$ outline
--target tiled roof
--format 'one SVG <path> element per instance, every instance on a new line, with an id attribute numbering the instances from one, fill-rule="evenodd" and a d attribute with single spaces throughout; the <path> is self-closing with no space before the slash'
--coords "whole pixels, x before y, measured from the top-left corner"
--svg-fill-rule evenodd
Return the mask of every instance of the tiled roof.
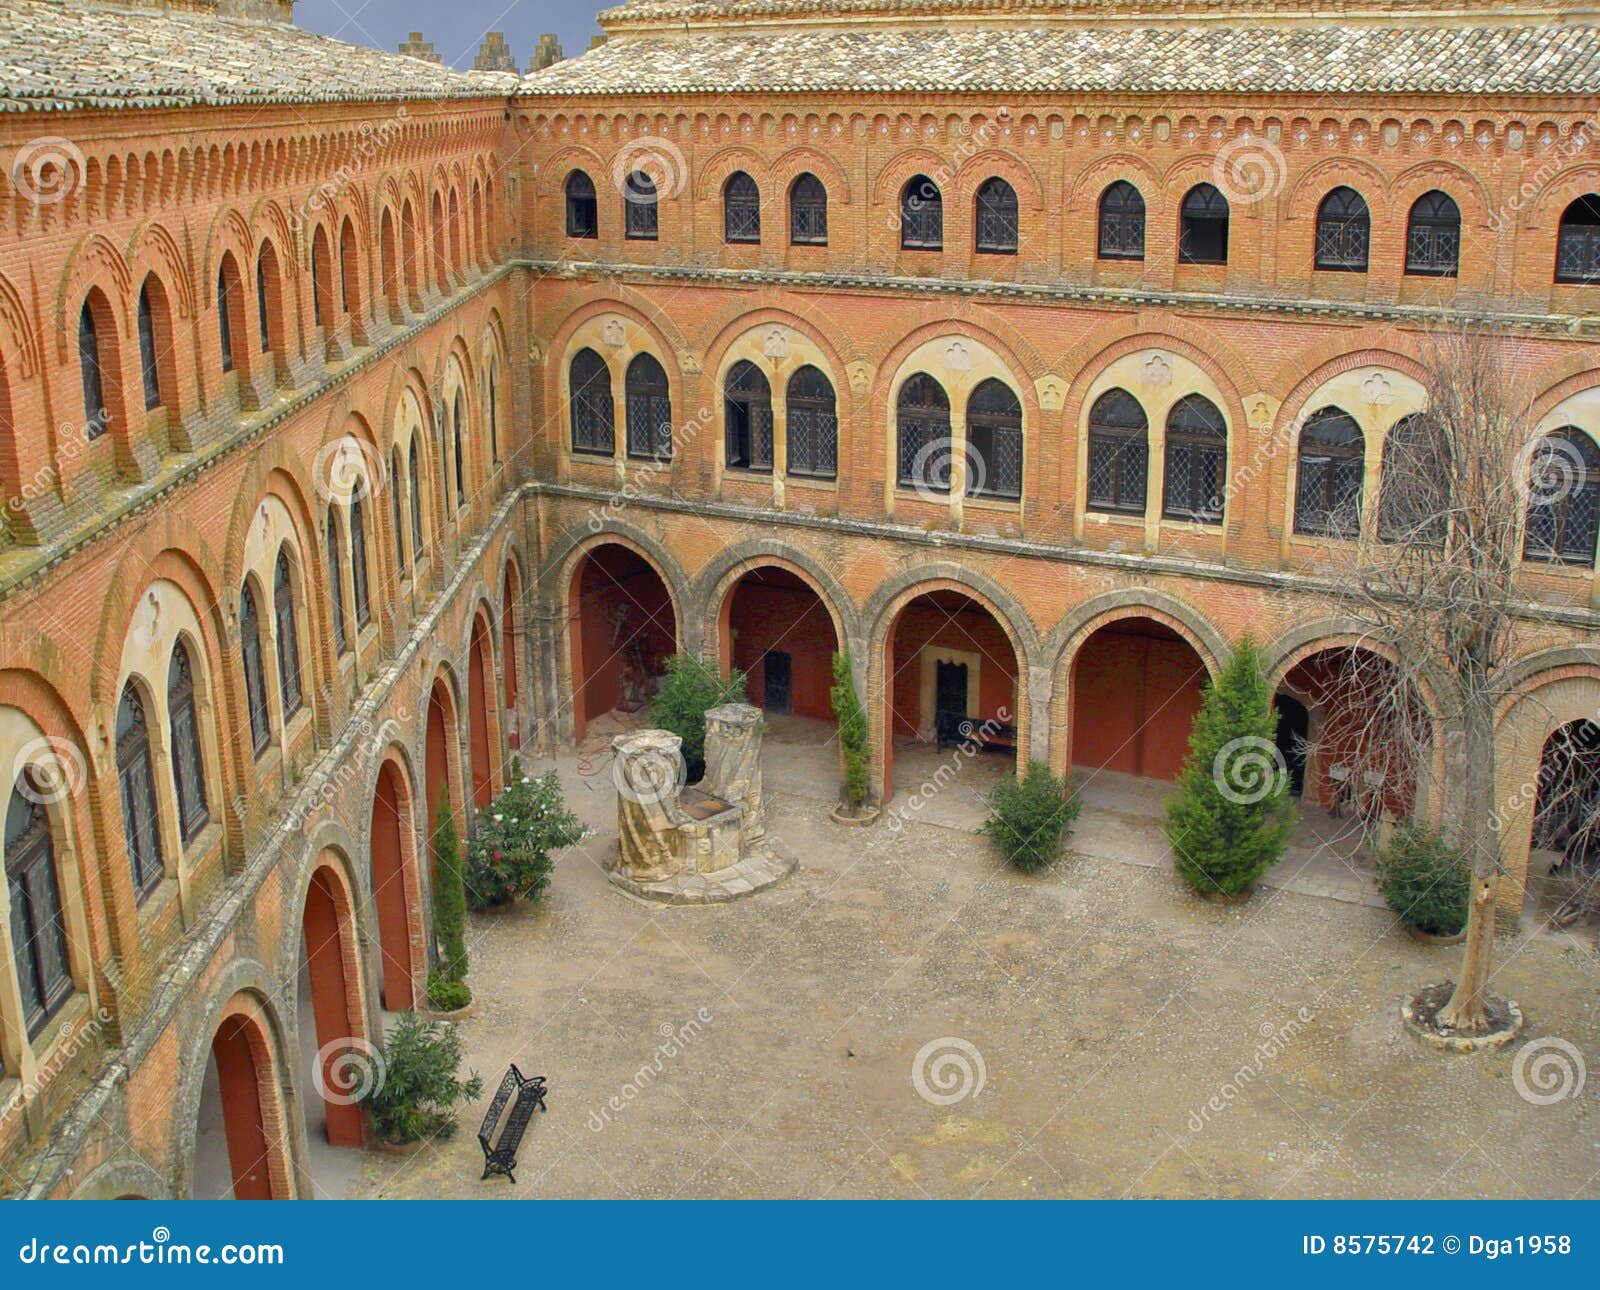
<path id="1" fill-rule="evenodd" d="M 1011 96 L 1034 93 L 1331 93 L 1600 94 L 1600 26 L 1547 24 L 1401 25 L 1399 18 L 1387 23 L 1258 25 L 1041 22 L 1036 25 L 948 24 L 932 18 L 919 25 L 849 25 L 812 29 L 774 23 L 672 31 L 612 29 L 610 40 L 582 56 L 524 78 L 523 95 L 814 92 L 960 91 Z"/>
<path id="2" fill-rule="evenodd" d="M 181 12 L 146 12 L 65 4 L 57 0 L 0 0 L 0 112 L 122 106 L 164 107 L 223 104 L 401 100 L 506 95 L 518 84 L 515 76 L 506 73 L 458 72 L 416 59 L 344 43 L 284 24 L 238 20 Z"/>

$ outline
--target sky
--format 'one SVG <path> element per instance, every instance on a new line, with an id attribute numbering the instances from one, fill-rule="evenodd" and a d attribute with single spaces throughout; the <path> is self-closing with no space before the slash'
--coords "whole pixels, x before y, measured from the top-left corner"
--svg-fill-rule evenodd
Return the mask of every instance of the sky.
<path id="1" fill-rule="evenodd" d="M 582 53 L 598 28 L 593 15 L 621 0 L 297 0 L 293 10 L 296 25 L 306 30 L 394 52 L 411 31 L 421 31 L 448 65 L 469 69 L 487 30 L 503 31 L 520 70 L 526 70 L 540 34 L 554 31 L 568 58 Z"/>

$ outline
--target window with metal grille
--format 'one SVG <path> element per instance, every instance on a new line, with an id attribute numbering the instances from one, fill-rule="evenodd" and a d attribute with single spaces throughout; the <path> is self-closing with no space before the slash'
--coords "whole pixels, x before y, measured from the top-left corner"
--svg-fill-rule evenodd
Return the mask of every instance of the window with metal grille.
<path id="1" fill-rule="evenodd" d="M 1217 187 L 1203 182 L 1189 190 L 1182 202 L 1180 214 L 1179 263 L 1220 265 L 1227 263 L 1229 222 L 1229 204 Z"/>
<path id="2" fill-rule="evenodd" d="M 283 715 L 286 722 L 300 711 L 303 701 L 299 647 L 296 622 L 296 610 L 289 552 L 286 544 L 281 548 L 276 561 L 273 599 L 278 649 L 278 666 Z"/>
<path id="3" fill-rule="evenodd" d="M 614 452 L 614 406 L 608 366 L 598 353 L 586 346 L 575 354 L 569 366 L 569 404 L 572 423 L 572 446 L 574 451 L 609 456 Z"/>
<path id="4" fill-rule="evenodd" d="M 575 170 L 566 179 L 565 190 L 566 236 L 573 238 L 594 238 L 598 236 L 598 213 L 595 187 L 590 177 L 582 170 Z"/>
<path id="5" fill-rule="evenodd" d="M 117 712 L 115 746 L 125 839 L 136 898 L 142 902 L 159 884 L 165 875 L 158 821 L 151 750 L 143 700 L 132 680 L 125 685 Z"/>
<path id="6" fill-rule="evenodd" d="M 1559 224 L 1555 280 L 1560 283 L 1592 284 L 1600 281 L 1600 195 L 1588 194 L 1571 203 L 1564 211 Z"/>
<path id="7" fill-rule="evenodd" d="M 827 243 L 827 194 L 823 183 L 813 174 L 803 172 L 794 182 L 790 190 L 790 231 L 792 243 L 823 245 Z"/>
<path id="8" fill-rule="evenodd" d="M 1370 237 L 1370 215 L 1364 199 L 1352 188 L 1341 186 L 1330 191 L 1319 205 L 1316 222 L 1315 247 L 1315 267 L 1320 270 L 1366 272 Z"/>
<path id="9" fill-rule="evenodd" d="M 1163 504 L 1162 514 L 1165 518 L 1210 524 L 1222 523 L 1226 483 L 1227 427 L 1220 410 L 1201 394 L 1190 394 L 1179 400 L 1170 411 L 1166 425 Z"/>
<path id="10" fill-rule="evenodd" d="M 672 414 L 666 374 L 659 363 L 652 355 L 641 353 L 631 361 L 625 375 L 626 449 L 629 457 L 662 461 L 670 460 L 673 453 Z"/>
<path id="11" fill-rule="evenodd" d="M 140 353 L 141 374 L 146 411 L 156 409 L 162 403 L 156 348 L 155 326 L 150 293 L 151 279 L 147 277 L 140 290 L 137 308 L 137 325 Z"/>
<path id="12" fill-rule="evenodd" d="M 271 733 L 270 713 L 267 702 L 259 619 L 254 593 L 247 583 L 241 590 L 240 613 L 240 627 L 242 658 L 245 678 L 247 704 L 253 751 L 258 756 L 267 749 Z"/>
<path id="13" fill-rule="evenodd" d="M 1144 256 L 1145 230 L 1145 204 L 1142 195 L 1132 184 L 1124 180 L 1118 180 L 1107 187 L 1100 197 L 1098 225 L 1098 258 L 1142 260 Z"/>
<path id="14" fill-rule="evenodd" d="M 185 847 L 202 831 L 209 819 L 207 797 L 204 779 L 204 764 L 195 693 L 195 687 L 189 650 L 182 640 L 175 645 L 170 662 L 167 691 L 173 772 L 177 799 L 180 836 Z"/>
<path id="15" fill-rule="evenodd" d="M 391 451 L 390 468 L 390 486 L 393 530 L 396 547 L 397 567 L 401 580 L 407 576 L 407 555 L 403 524 L 403 508 L 401 495 L 404 477 L 401 468 L 401 458 L 398 448 Z"/>
<path id="16" fill-rule="evenodd" d="M 903 249 L 942 250 L 942 196 L 936 184 L 924 175 L 916 175 L 907 181 L 901 192 L 901 245 Z"/>
<path id="17" fill-rule="evenodd" d="M 62 899 L 46 807 L 48 790 L 30 767 L 17 777 L 9 799 L 4 830 L 5 866 L 9 896 L 12 949 L 22 1003 L 23 1020 L 28 1039 L 34 1039 L 73 993 Z"/>
<path id="18" fill-rule="evenodd" d="M 1143 516 L 1146 508 L 1148 461 L 1148 418 L 1142 406 L 1128 391 L 1117 388 L 1100 395 L 1092 407 L 1089 415 L 1087 505 L 1090 510 Z"/>
<path id="19" fill-rule="evenodd" d="M 1015 254 L 1019 245 L 1019 227 L 1018 204 L 1014 189 L 1005 179 L 996 176 L 988 179 L 979 187 L 975 200 L 975 250 L 982 253 Z"/>
<path id="20" fill-rule="evenodd" d="M 93 308 L 90 301 L 86 299 L 80 312 L 77 339 L 85 419 L 86 437 L 92 440 L 105 432 L 109 419 L 109 414 L 104 400 L 100 353 Z"/>
<path id="21" fill-rule="evenodd" d="M 270 316 L 265 252 L 258 256 L 256 264 L 256 294 L 258 313 L 258 323 L 260 334 L 260 350 L 264 353 L 269 352 L 271 347 Z"/>
<path id="22" fill-rule="evenodd" d="M 1444 485 L 1449 476 L 1449 446 L 1441 426 L 1420 413 L 1404 417 L 1390 429 L 1384 443 L 1378 495 L 1378 534 L 1381 541 L 1441 545 L 1445 539 L 1449 524 L 1449 502 Z"/>
<path id="23" fill-rule="evenodd" d="M 658 233 L 658 196 L 655 181 L 642 171 L 633 171 L 628 174 L 624 182 L 623 192 L 625 209 L 625 238 L 635 240 L 656 240 Z"/>
<path id="24" fill-rule="evenodd" d="M 1409 275 L 1453 277 L 1458 275 L 1461 228 L 1461 218 L 1458 205 L 1451 197 L 1439 190 L 1432 190 L 1418 198 L 1411 208 L 1408 219 L 1405 273 Z"/>
<path id="25" fill-rule="evenodd" d="M 897 402 L 897 480 L 901 486 L 948 492 L 950 485 L 951 431 L 949 398 L 939 382 L 927 373 L 916 373 L 903 384 Z"/>
<path id="26" fill-rule="evenodd" d="M 456 506 L 458 510 L 465 504 L 464 429 L 466 418 L 464 400 L 462 394 L 458 389 L 453 405 L 452 432 L 453 458 Z"/>
<path id="27" fill-rule="evenodd" d="M 498 465 L 500 459 L 498 444 L 498 429 L 497 360 L 490 359 L 487 382 L 487 413 L 491 446 L 491 461 Z"/>
<path id="28" fill-rule="evenodd" d="M 724 209 L 725 241 L 732 243 L 760 243 L 760 193 L 756 182 L 745 172 L 735 172 L 728 180 L 724 189 Z"/>
<path id="29" fill-rule="evenodd" d="M 219 270 L 216 288 L 216 303 L 218 318 L 218 329 L 221 357 L 221 369 L 224 373 L 233 372 L 235 365 L 235 357 L 233 347 L 233 331 L 231 313 L 229 306 L 229 290 L 226 268 Z"/>
<path id="30" fill-rule="evenodd" d="M 1593 568 L 1595 563 L 1597 531 L 1600 526 L 1600 451 L 1584 431 L 1568 425 L 1542 437 L 1530 460 L 1524 557 L 1529 560 Z"/>
<path id="31" fill-rule="evenodd" d="M 371 614 L 365 533 L 364 506 L 359 496 L 351 499 L 349 511 L 352 583 L 356 618 L 359 629 L 371 625 Z"/>
<path id="32" fill-rule="evenodd" d="M 773 425 L 770 386 L 764 374 L 752 362 L 741 360 L 731 368 L 725 381 L 724 401 L 725 417 L 725 461 L 729 468 L 770 472 L 773 464 Z"/>
<path id="33" fill-rule="evenodd" d="M 790 474 L 833 479 L 837 474 L 838 423 L 834 387 L 816 366 L 806 365 L 797 370 L 790 378 L 787 389 L 787 469 Z"/>
<path id="34" fill-rule="evenodd" d="M 421 486 L 419 445 L 415 436 L 410 447 L 408 476 L 412 546 L 413 558 L 419 561 L 423 555 L 422 490 Z"/>
<path id="35" fill-rule="evenodd" d="M 967 409 L 966 493 L 972 496 L 1015 500 L 1021 496 L 1023 460 L 1022 409 L 1016 394 L 1000 380 L 991 378 L 980 383 L 970 396 Z"/>
<path id="36" fill-rule="evenodd" d="M 1364 436 L 1357 422 L 1339 407 L 1325 407 L 1306 420 L 1298 446 L 1295 518 L 1295 533 L 1304 535 L 1352 539 L 1359 537 L 1364 471 Z"/>
<path id="37" fill-rule="evenodd" d="M 336 649 L 338 653 L 348 652 L 349 646 L 343 597 L 340 552 L 340 542 L 335 511 L 330 506 L 326 526 L 327 563 Z"/>
<path id="38" fill-rule="evenodd" d="M 320 327 L 324 322 L 325 299 L 330 290 L 326 277 L 326 235 L 319 226 L 313 236 L 310 259 L 312 286 L 313 323 Z"/>

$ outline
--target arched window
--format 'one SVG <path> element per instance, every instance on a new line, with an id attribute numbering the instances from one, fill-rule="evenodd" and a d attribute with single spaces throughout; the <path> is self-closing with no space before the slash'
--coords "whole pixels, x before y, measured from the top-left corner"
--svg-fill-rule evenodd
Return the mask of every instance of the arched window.
<path id="1" fill-rule="evenodd" d="M 326 535 L 328 580 L 329 580 L 336 651 L 341 654 L 348 651 L 349 645 L 343 598 L 340 541 L 335 511 L 331 506 L 327 515 Z"/>
<path id="2" fill-rule="evenodd" d="M 790 378 L 787 389 L 787 470 L 790 474 L 833 479 L 837 472 L 838 430 L 835 390 L 827 378 L 816 366 L 806 365 L 797 370 Z"/>
<path id="3" fill-rule="evenodd" d="M 1364 467 L 1364 435 L 1354 419 L 1338 407 L 1326 407 L 1312 414 L 1302 429 L 1298 452 L 1295 528 L 1297 534 L 1354 539 L 1359 536 Z"/>
<path id="4" fill-rule="evenodd" d="M 897 401 L 897 481 L 901 486 L 948 492 L 950 484 L 950 448 L 951 426 L 949 399 L 942 385 L 930 375 L 919 372 L 908 378 L 901 388 Z"/>
<path id="5" fill-rule="evenodd" d="M 124 686 L 117 714 L 115 744 L 125 841 L 128 852 L 135 895 L 141 901 L 151 893 L 165 876 L 158 822 L 151 749 L 143 699 L 134 683 L 130 681 Z"/>
<path id="6" fill-rule="evenodd" d="M 635 240 L 656 240 L 658 235 L 658 196 L 656 182 L 642 171 L 632 171 L 624 178 L 625 238 Z"/>
<path id="7" fill-rule="evenodd" d="M 286 722 L 300 711 L 303 703 L 295 605 L 289 553 L 286 544 L 280 551 L 276 560 L 274 586 L 274 610 L 277 632 L 279 678 L 284 718 Z"/>
<path id="8" fill-rule="evenodd" d="M 147 277 L 141 286 L 137 308 L 137 323 L 142 384 L 146 411 L 153 410 L 161 405 L 162 399 L 156 346 L 155 321 L 151 298 L 151 277 Z"/>
<path id="9" fill-rule="evenodd" d="M 332 283 L 328 261 L 329 255 L 327 234 L 320 224 L 313 233 L 310 261 L 312 284 L 313 324 L 322 327 L 332 313 Z"/>
<path id="10" fill-rule="evenodd" d="M 1179 259 L 1182 264 L 1226 264 L 1228 252 L 1229 206 L 1227 200 L 1217 188 L 1208 183 L 1202 183 L 1189 190 L 1182 202 L 1180 218 Z"/>
<path id="11" fill-rule="evenodd" d="M 1016 394 L 1004 382 L 991 378 L 980 383 L 970 396 L 967 408 L 968 453 L 966 492 L 973 496 L 1018 499 L 1021 494 L 1023 458 L 1022 409 Z"/>
<path id="12" fill-rule="evenodd" d="M 1405 273 L 1412 275 L 1457 277 L 1459 262 L 1461 219 L 1458 204 L 1443 191 L 1433 190 L 1422 195 L 1412 206 L 1408 217 L 1406 261 Z"/>
<path id="13" fill-rule="evenodd" d="M 92 302 L 86 299 L 80 312 L 77 337 L 87 438 L 94 439 L 105 432 L 109 421 L 109 414 L 104 397 L 100 351 Z"/>
<path id="14" fill-rule="evenodd" d="M 455 396 L 452 421 L 455 494 L 457 510 L 461 508 L 465 503 L 464 433 L 466 416 L 463 396 L 458 389 Z"/>
<path id="15" fill-rule="evenodd" d="M 340 235 L 340 299 L 342 312 L 350 313 L 360 308 L 359 258 L 354 227 L 350 218 L 346 217 L 341 226 Z"/>
<path id="16" fill-rule="evenodd" d="M 747 173 L 740 171 L 730 176 L 724 188 L 724 211 L 725 241 L 731 243 L 760 243 L 760 195 L 758 185 Z"/>
<path id="17" fill-rule="evenodd" d="M 233 328 L 230 306 L 230 292 L 227 272 L 225 267 L 219 271 L 216 287 L 216 303 L 218 319 L 218 331 L 222 373 L 228 373 L 234 371 L 235 363 Z"/>
<path id="18" fill-rule="evenodd" d="M 827 216 L 827 194 L 824 185 L 813 173 L 803 173 L 795 179 L 790 190 L 790 239 L 793 244 L 825 245 L 828 239 Z"/>
<path id="19" fill-rule="evenodd" d="M 489 362 L 487 381 L 487 413 L 491 446 L 491 461 L 498 466 L 500 459 L 498 444 L 498 421 L 497 360 L 491 358 Z"/>
<path id="20" fill-rule="evenodd" d="M 248 583 L 242 588 L 240 603 L 240 634 L 247 704 L 253 751 L 258 756 L 267 749 L 271 733 L 270 713 L 267 702 L 259 617 L 254 593 Z"/>
<path id="21" fill-rule="evenodd" d="M 265 250 L 256 261 L 256 297 L 261 353 L 268 353 L 272 344 Z"/>
<path id="22" fill-rule="evenodd" d="M 167 685 L 171 754 L 178 809 L 180 837 L 185 847 L 198 836 L 209 820 L 208 805 L 204 777 L 204 764 L 191 660 L 187 645 L 181 640 L 174 647 L 170 663 Z"/>
<path id="23" fill-rule="evenodd" d="M 669 461 L 673 452 L 672 415 L 666 375 L 659 362 L 651 354 L 641 353 L 630 362 L 625 378 L 627 454 L 631 457 Z"/>
<path id="24" fill-rule="evenodd" d="M 598 234 L 598 211 L 595 187 L 590 177 L 582 170 L 575 170 L 567 177 L 565 188 L 566 235 L 571 238 L 596 238 Z"/>
<path id="25" fill-rule="evenodd" d="M 12 947 L 23 1009 L 23 1021 L 30 1041 L 40 1033 L 73 992 L 62 900 L 47 812 L 42 804 L 47 791 L 28 768 L 17 778 L 9 799 L 4 831 L 5 865 L 9 895 Z"/>
<path id="26" fill-rule="evenodd" d="M 975 248 L 977 252 L 1008 254 L 1017 252 L 1019 243 L 1018 201 L 1014 190 L 1006 180 L 997 176 L 988 179 L 978 189 L 975 200 Z"/>
<path id="27" fill-rule="evenodd" d="M 1366 202 L 1353 188 L 1341 186 L 1330 191 L 1319 205 L 1316 222 L 1315 266 L 1318 270 L 1363 272 L 1367 269 L 1370 234 L 1370 216 Z"/>
<path id="28" fill-rule="evenodd" d="M 1378 532 L 1381 541 L 1438 545 L 1443 543 L 1449 527 L 1448 500 L 1444 485 L 1449 476 L 1449 446 L 1438 424 L 1421 413 L 1405 416 L 1390 429 L 1384 443 L 1378 494 Z"/>
<path id="29" fill-rule="evenodd" d="M 1600 281 L 1600 195 L 1588 194 L 1572 202 L 1563 213 L 1559 224 L 1555 281 L 1561 283 L 1592 284 Z"/>
<path id="30" fill-rule="evenodd" d="M 371 613 L 365 535 L 364 508 L 360 497 L 352 497 L 349 510 L 352 580 L 356 619 L 359 629 L 371 625 Z"/>
<path id="31" fill-rule="evenodd" d="M 900 198 L 901 220 L 901 245 L 903 249 L 942 250 L 942 197 L 938 187 L 930 178 L 919 174 L 908 180 L 902 189 Z"/>
<path id="32" fill-rule="evenodd" d="M 576 352 L 569 366 L 569 404 L 572 421 L 572 446 L 574 451 L 611 456 L 614 450 L 614 406 L 608 366 L 598 353 L 587 347 Z"/>
<path id="33" fill-rule="evenodd" d="M 413 437 L 409 453 L 409 464 L 408 475 L 412 547 L 413 558 L 420 561 L 423 556 L 423 516 L 420 468 L 420 455 L 417 437 Z"/>
<path id="34" fill-rule="evenodd" d="M 1092 407 L 1089 415 L 1087 505 L 1089 510 L 1142 515 L 1146 508 L 1148 461 L 1148 418 L 1142 406 L 1134 396 L 1119 387 L 1100 395 Z"/>
<path id="35" fill-rule="evenodd" d="M 1597 529 L 1600 518 L 1600 452 L 1589 435 L 1575 426 L 1565 426 L 1543 437 L 1530 459 L 1527 517 L 1524 553 L 1525 559 L 1593 568 L 1595 562 Z"/>
<path id="36" fill-rule="evenodd" d="M 398 574 L 403 581 L 407 574 L 408 561 L 403 522 L 404 509 L 401 495 L 405 478 L 401 465 L 401 455 L 397 447 L 391 450 L 390 467 L 390 484 L 392 515 Z"/>
<path id="37" fill-rule="evenodd" d="M 1100 196 L 1097 241 L 1099 258 L 1140 260 L 1144 259 L 1145 227 L 1145 202 L 1139 190 L 1126 180 L 1117 180 L 1106 188 Z"/>
<path id="38" fill-rule="evenodd" d="M 764 374 L 752 362 L 741 360 L 731 368 L 725 380 L 724 395 L 725 429 L 725 463 L 729 468 L 770 472 L 773 464 L 773 422 L 770 386 Z"/>
<path id="39" fill-rule="evenodd" d="M 1174 405 L 1167 418 L 1164 471 L 1163 517 L 1209 524 L 1222 523 L 1226 474 L 1226 422 L 1214 403 L 1198 393 L 1185 396 Z"/>

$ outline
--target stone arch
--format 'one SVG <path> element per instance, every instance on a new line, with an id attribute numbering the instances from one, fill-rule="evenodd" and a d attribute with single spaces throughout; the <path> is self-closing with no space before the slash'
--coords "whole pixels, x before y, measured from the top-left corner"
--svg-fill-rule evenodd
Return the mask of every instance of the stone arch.
<path id="1" fill-rule="evenodd" d="M 724 599 L 744 574 L 766 563 L 786 569 L 810 584 L 830 613 L 838 639 L 857 661 L 862 658 L 866 645 L 855 601 L 840 581 L 820 562 L 806 552 L 777 539 L 755 538 L 722 550 L 701 570 L 688 603 L 702 607 L 705 615 L 701 625 L 702 642 L 714 642 L 716 622 Z"/>
<path id="2" fill-rule="evenodd" d="M 105 1162 L 94 1168 L 72 1192 L 72 1199 L 93 1200 L 144 1199 L 172 1199 L 172 1193 L 166 1179 L 144 1160 L 117 1159 Z"/>
<path id="3" fill-rule="evenodd" d="M 419 862 L 421 841 L 427 832 L 418 817 L 416 784 L 420 781 L 398 728 L 391 721 L 379 734 L 384 752 L 374 760 L 374 769 L 362 800 L 369 804 L 367 881 L 363 885 L 370 893 L 372 916 L 370 922 L 369 979 L 375 982 L 374 1003 L 389 1011 L 406 1011 L 415 1005 L 418 965 L 425 965 L 423 905 L 423 866 Z"/>

